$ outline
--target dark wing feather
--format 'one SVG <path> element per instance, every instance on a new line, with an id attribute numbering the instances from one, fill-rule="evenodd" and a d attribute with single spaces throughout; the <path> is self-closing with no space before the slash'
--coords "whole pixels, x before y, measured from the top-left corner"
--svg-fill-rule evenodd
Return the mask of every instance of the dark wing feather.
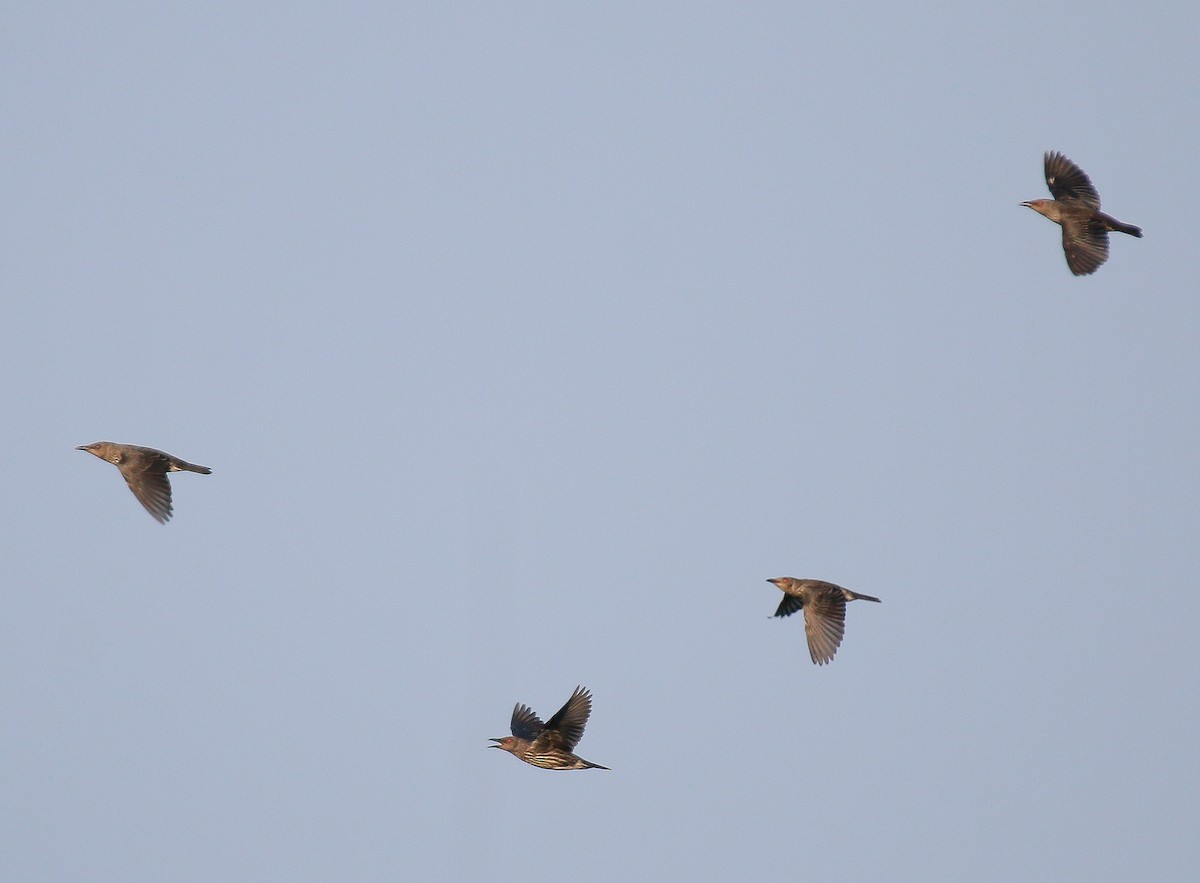
<path id="1" fill-rule="evenodd" d="M 804 603 L 802 598 L 789 594 L 785 592 L 783 597 L 774 615 L 776 617 L 784 617 L 789 616 L 802 609 Z"/>
<path id="2" fill-rule="evenodd" d="M 1109 246 L 1108 234 L 1102 222 L 1096 220 L 1064 219 L 1062 223 L 1062 244 L 1068 265 L 1074 276 L 1087 275 L 1096 271 L 1108 258 Z"/>
<path id="3" fill-rule="evenodd" d="M 1100 208 L 1100 198 L 1086 173 L 1068 158 L 1058 152 L 1047 152 L 1044 159 L 1044 168 L 1047 184 L 1051 193 L 1055 199 L 1063 202 L 1086 206 L 1096 210 Z"/>
<path id="4" fill-rule="evenodd" d="M 578 687 L 564 705 L 545 725 L 545 734 L 557 733 L 559 737 L 554 740 L 556 745 L 566 751 L 572 751 L 582 736 L 585 726 L 590 715 L 592 698 L 590 692 L 584 688 Z"/>
<path id="5" fill-rule="evenodd" d="M 518 703 L 515 707 L 511 719 L 510 728 L 513 736 L 532 741 L 543 729 L 544 725 L 536 713 L 528 706 Z"/>

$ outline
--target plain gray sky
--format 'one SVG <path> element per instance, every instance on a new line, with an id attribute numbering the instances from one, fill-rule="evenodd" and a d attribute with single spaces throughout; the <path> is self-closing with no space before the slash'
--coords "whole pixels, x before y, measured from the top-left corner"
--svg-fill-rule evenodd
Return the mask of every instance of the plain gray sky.
<path id="1" fill-rule="evenodd" d="M 1200 476 L 1197 409 L 1200 16 L 1193 3 L 809 4 L 436 4 L 20 4 L 3 14 L 4 221 L 3 530 L 1 878 L 17 881 L 754 880 L 1184 880 L 1196 870 Z M 1018 204 L 1043 195 L 1042 151 L 1062 150 L 1090 174 L 1111 213 L 1146 230 L 1143 240 L 1114 235 L 1110 262 L 1089 279 L 1069 275 L 1054 226 Z M 519 701 L 551 715 L 580 683 L 595 691 L 594 715 L 578 751 L 613 772 L 547 773 L 485 748 Z M 776 575 L 826 578 L 884 600 L 849 607 L 846 641 L 831 667 L 810 664 L 800 619 L 773 620 Z M 110 467 L 72 447 L 101 439 L 153 445 L 214 470 L 174 477 L 176 519 L 156 525 Z"/>

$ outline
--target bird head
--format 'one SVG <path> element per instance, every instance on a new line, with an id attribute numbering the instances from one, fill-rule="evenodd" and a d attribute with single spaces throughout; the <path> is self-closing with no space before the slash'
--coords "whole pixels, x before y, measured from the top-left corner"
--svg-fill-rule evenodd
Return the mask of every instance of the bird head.
<path id="1" fill-rule="evenodd" d="M 496 748 L 512 752 L 511 751 L 514 749 L 516 742 L 515 738 L 511 736 L 496 738 L 492 738 L 488 741 L 499 743 L 487 747 L 492 748 Z"/>
<path id="2" fill-rule="evenodd" d="M 113 450 L 111 443 L 102 441 L 86 445 L 77 447 L 76 450 L 85 451 L 103 459 L 116 463 L 120 461 L 120 455 Z"/>
<path id="3" fill-rule="evenodd" d="M 1031 209 L 1056 223 L 1061 223 L 1062 205 L 1054 200 L 1046 199 L 1034 199 L 1020 204 Z"/>

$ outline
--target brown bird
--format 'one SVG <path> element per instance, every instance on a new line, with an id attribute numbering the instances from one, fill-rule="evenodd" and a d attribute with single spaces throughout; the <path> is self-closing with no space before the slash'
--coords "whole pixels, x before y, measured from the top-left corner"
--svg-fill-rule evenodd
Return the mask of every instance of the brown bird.
<path id="1" fill-rule="evenodd" d="M 152 448 L 103 441 L 75 448 L 90 453 L 117 466 L 132 492 L 148 512 L 160 523 L 166 523 L 172 515 L 171 487 L 166 475 L 170 472 L 187 471 L 211 475 L 211 468 L 189 463 L 164 452 Z"/>
<path id="2" fill-rule="evenodd" d="M 563 707 L 544 724 L 531 708 L 519 703 L 514 707 L 510 727 L 512 736 L 490 739 L 498 744 L 487 747 L 505 750 L 527 763 L 541 768 L 554 770 L 605 769 L 609 768 L 584 760 L 573 753 L 573 749 L 581 738 L 591 711 L 591 693 L 580 685 Z"/>
<path id="3" fill-rule="evenodd" d="M 880 599 L 855 592 L 822 580 L 782 577 L 767 580 L 786 593 L 774 616 L 786 617 L 800 609 L 804 610 L 805 628 L 811 658 L 816 665 L 824 665 L 833 659 L 843 638 L 846 602 L 854 600 L 865 600 L 879 603 Z"/>
<path id="4" fill-rule="evenodd" d="M 1044 172 L 1047 184 L 1054 199 L 1037 199 L 1021 203 L 1060 225 L 1062 229 L 1062 243 L 1068 265 L 1072 273 L 1078 276 L 1092 274 L 1107 260 L 1109 247 L 1108 231 L 1116 231 L 1140 238 L 1142 234 L 1141 228 L 1123 223 L 1100 211 L 1100 197 L 1085 172 L 1059 152 L 1047 152 L 1044 156 Z"/>

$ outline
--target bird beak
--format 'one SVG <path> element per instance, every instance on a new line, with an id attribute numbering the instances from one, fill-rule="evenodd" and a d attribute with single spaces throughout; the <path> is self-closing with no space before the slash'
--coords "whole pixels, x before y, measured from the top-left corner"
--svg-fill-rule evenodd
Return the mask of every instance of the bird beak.
<path id="1" fill-rule="evenodd" d="M 488 740 L 496 743 L 500 743 L 502 740 L 501 738 L 492 738 Z M 487 746 L 485 747 L 492 748 L 498 748 L 501 746 L 498 744 Z"/>
<path id="2" fill-rule="evenodd" d="M 1025 201 L 1021 203 L 1020 202 L 1020 206 L 1027 207 L 1032 207 L 1032 205 L 1030 201 Z"/>
<path id="3" fill-rule="evenodd" d="M 87 446 L 78 446 L 74 449 L 82 451 L 86 451 L 87 450 Z"/>

